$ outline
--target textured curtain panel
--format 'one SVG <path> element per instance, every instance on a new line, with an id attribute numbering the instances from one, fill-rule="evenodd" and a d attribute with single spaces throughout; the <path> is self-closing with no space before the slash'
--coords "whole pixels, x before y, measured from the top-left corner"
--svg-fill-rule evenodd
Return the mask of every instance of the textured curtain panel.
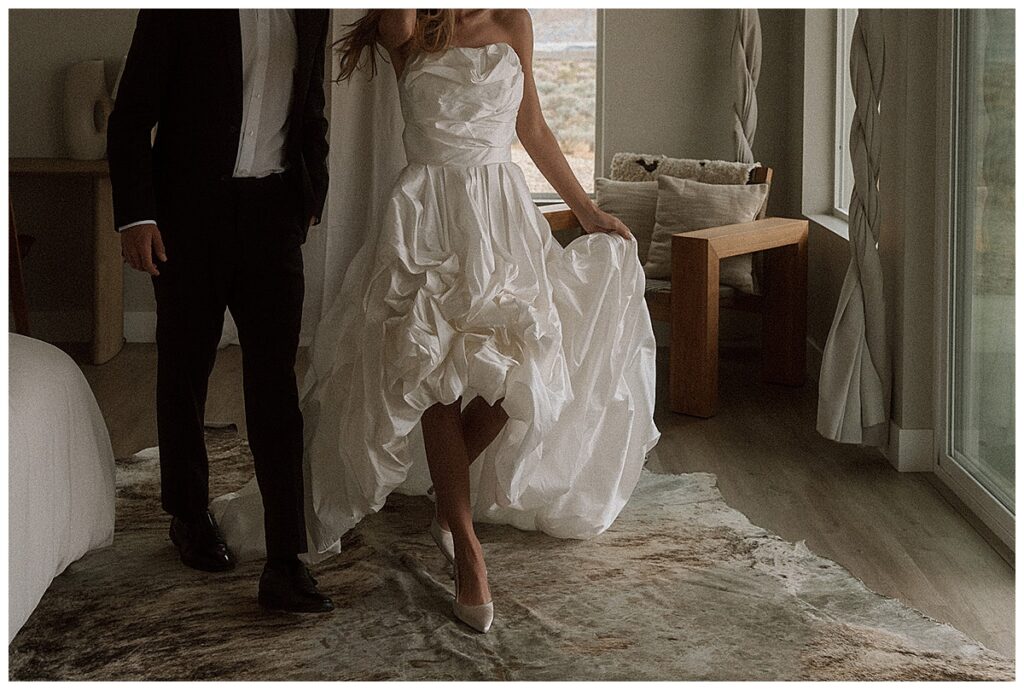
<path id="1" fill-rule="evenodd" d="M 316 302 L 316 311 L 308 313 L 310 319 L 304 326 L 304 334 L 311 337 L 323 311 L 340 288 L 347 266 L 369 233 L 377 227 L 381 205 L 406 161 L 402 140 L 403 124 L 394 69 L 377 55 L 377 75 L 370 79 L 368 70 L 357 70 L 350 80 L 335 82 L 339 65 L 337 53 L 330 47 L 327 54 L 332 68 L 326 72 L 333 75 L 328 87 L 330 131 L 330 185 L 323 224 L 310 233 L 310 242 L 317 250 L 314 255 L 307 255 L 307 302 Z M 334 9 L 332 13 L 332 43 L 340 39 L 350 24 L 365 15 L 364 9 Z M 364 63 L 370 56 L 364 52 Z"/>
<path id="2" fill-rule="evenodd" d="M 758 116 L 756 90 L 759 78 L 762 54 L 762 41 L 758 10 L 754 9 L 741 9 L 736 11 L 736 25 L 732 41 L 731 56 L 735 95 L 734 106 L 734 136 L 736 143 L 736 161 L 750 163 L 755 161 L 752 151 Z"/>
<path id="3" fill-rule="evenodd" d="M 885 325 L 885 306 L 882 270 L 878 250 L 880 219 L 878 187 L 881 136 L 880 103 L 885 57 L 881 9 L 862 10 L 858 13 L 850 53 L 850 70 L 856 105 L 850 136 L 850 148 L 854 173 L 854 183 L 849 210 L 850 264 L 844 280 L 837 309 L 824 350 L 820 379 L 817 430 L 825 437 L 841 442 L 879 446 L 887 442 L 891 380 L 891 365 Z"/>

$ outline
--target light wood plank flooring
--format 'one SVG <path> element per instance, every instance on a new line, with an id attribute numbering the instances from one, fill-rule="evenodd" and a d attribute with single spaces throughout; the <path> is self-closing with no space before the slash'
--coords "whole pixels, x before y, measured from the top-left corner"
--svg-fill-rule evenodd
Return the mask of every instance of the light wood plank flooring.
<path id="1" fill-rule="evenodd" d="M 791 541 L 804 540 L 814 552 L 841 563 L 876 592 L 900 599 L 936 619 L 949 623 L 998 652 L 1014 655 L 1014 571 L 923 475 L 898 473 L 875 451 L 835 444 L 821 438 L 814 429 L 816 391 L 813 383 L 800 390 L 760 384 L 755 351 L 724 350 L 720 374 L 720 413 L 709 421 L 671 414 L 665 405 L 665 361 L 660 361 L 658 425 L 664 435 L 650 469 L 666 472 L 710 472 L 716 474 L 725 500 L 753 521 Z M 155 346 L 130 343 L 116 358 L 101 367 L 83 366 L 108 423 L 116 456 L 122 457 L 156 443 L 155 404 Z M 207 420 L 237 422 L 244 435 L 240 349 L 231 347 L 221 351 L 211 380 Z"/>

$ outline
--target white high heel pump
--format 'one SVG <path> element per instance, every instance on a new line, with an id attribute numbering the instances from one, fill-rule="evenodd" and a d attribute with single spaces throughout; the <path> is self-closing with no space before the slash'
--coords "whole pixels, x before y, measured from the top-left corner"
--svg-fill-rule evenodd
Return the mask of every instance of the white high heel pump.
<path id="1" fill-rule="evenodd" d="M 459 589 L 458 566 L 453 564 L 455 575 L 455 598 L 453 604 L 453 611 L 456 618 L 480 633 L 488 633 L 494 618 L 493 600 L 479 605 L 468 605 L 460 603 L 458 599 Z"/>

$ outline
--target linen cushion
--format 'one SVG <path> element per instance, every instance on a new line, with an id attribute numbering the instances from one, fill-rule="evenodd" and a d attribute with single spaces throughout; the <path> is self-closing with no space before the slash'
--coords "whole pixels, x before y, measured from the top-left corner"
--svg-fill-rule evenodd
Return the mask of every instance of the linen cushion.
<path id="1" fill-rule="evenodd" d="M 599 208 L 621 220 L 630 230 L 637 240 L 639 261 L 644 264 L 647 257 L 655 222 L 655 216 L 658 197 L 658 185 L 656 181 L 631 182 L 617 181 L 605 178 L 597 178 L 595 182 L 596 202 Z"/>
<path id="2" fill-rule="evenodd" d="M 766 198 L 768 191 L 767 184 L 749 185 L 710 184 L 662 175 L 658 179 L 658 196 L 654 229 L 644 268 L 647 278 L 671 278 L 671 236 L 676 233 L 753 221 Z M 724 259 L 720 266 L 720 282 L 745 292 L 753 292 L 753 278 L 751 254 Z"/>

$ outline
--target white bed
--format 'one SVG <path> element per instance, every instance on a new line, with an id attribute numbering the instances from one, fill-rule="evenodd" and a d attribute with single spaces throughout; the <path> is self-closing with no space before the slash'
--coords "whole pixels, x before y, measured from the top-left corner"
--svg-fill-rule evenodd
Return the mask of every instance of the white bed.
<path id="1" fill-rule="evenodd" d="M 91 390 L 81 371 L 67 355 L 47 343 L 10 333 L 9 348 L 9 643 L 26 621 L 55 576 L 89 550 L 112 544 L 114 525 L 114 459 L 107 429 Z"/>

